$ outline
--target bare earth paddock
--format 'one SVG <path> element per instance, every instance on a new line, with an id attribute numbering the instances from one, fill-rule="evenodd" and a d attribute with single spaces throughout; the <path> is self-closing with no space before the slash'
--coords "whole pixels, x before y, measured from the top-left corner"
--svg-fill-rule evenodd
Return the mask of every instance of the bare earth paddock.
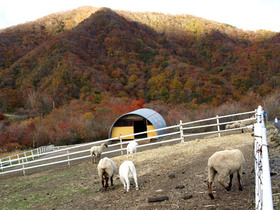
<path id="1" fill-rule="evenodd" d="M 250 133 L 225 136 L 220 138 L 200 139 L 188 142 L 167 146 L 161 146 L 155 149 L 138 152 L 136 157 L 130 158 L 134 163 L 137 171 L 140 190 L 136 191 L 133 184 L 129 193 L 125 193 L 117 174 L 115 177 L 115 187 L 104 192 L 100 191 L 101 185 L 97 173 L 96 165 L 92 164 L 90 158 L 80 163 L 69 166 L 60 166 L 24 176 L 14 175 L 4 176 L 0 177 L 0 182 L 1 186 L 0 193 L 0 206 L 4 209 L 254 209 L 254 179 L 253 138 Z M 215 200 L 211 200 L 208 196 L 206 183 L 207 175 L 207 162 L 209 157 L 215 152 L 228 148 L 239 148 L 244 154 L 246 161 L 242 179 L 243 191 L 238 190 L 235 174 L 232 189 L 229 193 L 216 182 L 213 185 L 213 189 Z M 127 159 L 126 155 L 112 158 L 118 166 Z M 167 196 L 168 200 L 157 202 L 148 202 L 148 198 L 157 198 Z"/>

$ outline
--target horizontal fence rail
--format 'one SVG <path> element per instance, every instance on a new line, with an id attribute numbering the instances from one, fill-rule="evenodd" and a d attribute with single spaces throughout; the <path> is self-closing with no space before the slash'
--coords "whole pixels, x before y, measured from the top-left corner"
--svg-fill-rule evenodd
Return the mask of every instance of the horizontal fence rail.
<path id="1" fill-rule="evenodd" d="M 39 157 L 44 153 L 48 151 L 52 151 L 54 149 L 54 145 L 50 145 L 46 146 L 43 146 L 38 148 L 14 155 L 8 156 L 9 157 L 0 158 L 0 167 L 3 172 L 4 167 L 6 168 L 15 166 L 16 165 L 20 165 L 21 163 L 31 161 Z"/>
<path id="2" fill-rule="evenodd" d="M 232 124 L 239 121 L 240 123 L 252 120 L 256 120 L 255 113 L 256 115 L 256 110 L 254 111 L 246 112 L 222 116 L 220 116 L 188 122 L 180 122 L 179 124 L 153 130 L 111 138 L 99 141 L 69 146 L 51 147 L 53 148 L 38 154 L 36 158 L 32 158 L 28 161 L 26 161 L 26 157 L 21 157 L 17 159 L 17 164 L 1 165 L 1 170 L 0 175 L 21 171 L 25 175 L 27 171 L 32 169 L 61 164 L 66 164 L 70 166 L 72 161 L 87 159 L 91 157 L 89 151 L 92 146 L 99 145 L 104 142 L 113 142 L 106 151 L 101 154 L 122 155 L 124 152 L 129 141 L 123 141 L 124 138 L 130 137 L 139 143 L 138 148 L 145 148 L 153 146 L 160 145 L 167 143 L 178 143 L 191 140 L 207 135 L 217 135 L 218 137 L 227 132 L 231 133 L 240 130 L 248 129 L 248 126 L 241 126 L 237 128 L 225 129 L 226 124 Z M 158 131 L 165 131 L 165 133 L 157 136 L 142 138 L 137 138 L 137 136 Z"/>
<path id="3" fill-rule="evenodd" d="M 138 147 L 143 149 L 159 145 L 170 143 L 178 143 L 193 140 L 197 138 L 201 138 L 208 135 L 219 137 L 224 134 L 247 130 L 252 131 L 254 124 L 254 147 L 255 169 L 255 209 L 273 209 L 272 195 L 270 173 L 266 134 L 266 130 L 264 122 L 264 111 L 260 105 L 257 110 L 229 115 L 220 116 L 188 122 L 184 122 L 180 121 L 179 124 L 163 128 L 116 137 L 99 141 L 75 145 L 69 146 L 62 146 L 56 147 L 52 145 L 39 148 L 15 155 L 0 159 L 1 175 L 18 172 L 22 172 L 24 176 L 28 170 L 35 169 L 39 169 L 44 167 L 62 164 L 66 164 L 70 166 L 72 161 L 87 159 L 91 158 L 89 151 L 92 146 L 107 142 L 113 142 L 106 151 L 103 152 L 102 155 L 108 154 L 117 156 L 123 155 L 129 140 L 123 141 L 124 138 L 130 137 L 139 143 Z M 165 131 L 165 133 L 157 136 L 142 138 L 137 138 L 137 136 L 159 131 Z M 239 126 L 226 129 L 226 125 L 232 125 L 237 123 Z"/>

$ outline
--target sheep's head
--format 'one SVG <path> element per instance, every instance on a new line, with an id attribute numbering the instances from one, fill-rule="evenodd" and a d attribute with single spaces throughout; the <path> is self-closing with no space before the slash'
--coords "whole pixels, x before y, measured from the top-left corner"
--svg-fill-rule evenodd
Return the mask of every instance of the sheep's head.
<path id="1" fill-rule="evenodd" d="M 103 143 L 102 142 L 101 147 L 105 148 L 103 147 L 108 147 L 107 143 Z"/>

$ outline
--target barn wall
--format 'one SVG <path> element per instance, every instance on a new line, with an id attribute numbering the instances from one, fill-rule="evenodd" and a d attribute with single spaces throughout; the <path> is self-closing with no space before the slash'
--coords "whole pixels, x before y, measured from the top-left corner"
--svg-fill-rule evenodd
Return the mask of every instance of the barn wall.
<path id="1" fill-rule="evenodd" d="M 132 126 L 126 126 L 124 127 L 113 127 L 112 132 L 111 138 L 112 136 L 112 138 L 117 137 L 119 137 L 121 133 L 122 136 L 132 134 L 134 133 L 134 127 Z M 122 139 L 134 139 L 134 136 L 129 136 L 131 137 L 126 137 Z"/>
<path id="2" fill-rule="evenodd" d="M 148 137 L 157 136 L 157 132 L 155 131 L 153 132 L 146 133 L 148 134 Z M 157 129 L 152 125 L 147 125 L 147 131 L 153 130 Z"/>

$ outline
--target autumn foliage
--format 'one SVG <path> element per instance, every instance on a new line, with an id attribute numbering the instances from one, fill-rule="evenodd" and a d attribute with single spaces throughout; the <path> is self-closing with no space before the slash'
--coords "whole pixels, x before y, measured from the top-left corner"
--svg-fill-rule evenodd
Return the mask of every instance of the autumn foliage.
<path id="1" fill-rule="evenodd" d="M 135 99 L 143 99 L 147 102 L 154 101 L 160 101 L 173 104 L 188 103 L 192 105 L 199 105 L 204 103 L 216 106 L 233 99 L 237 101 L 244 97 L 249 90 L 263 96 L 270 94 L 273 89 L 279 87 L 279 51 L 280 35 L 274 32 L 264 31 L 244 31 L 229 25 L 219 23 L 187 15 L 178 15 L 174 16 L 155 13 L 138 13 L 115 11 L 105 8 L 100 9 L 88 7 L 83 7 L 72 11 L 50 15 L 36 21 L 5 29 L 0 34 L 1 41 L 0 62 L 0 110 L 7 112 L 13 112 L 19 107 L 32 106 L 30 92 L 36 91 L 37 108 L 39 112 L 49 112 L 53 104 L 58 107 L 74 99 L 84 98 L 90 100 L 94 103 L 99 103 L 103 98 L 108 96 L 127 97 Z"/>
<path id="2" fill-rule="evenodd" d="M 245 108 L 254 110 L 258 104 L 266 105 L 267 100 L 270 105 L 276 91 L 280 86 L 280 37 L 279 33 L 261 30 L 257 31 L 244 31 L 232 26 L 188 15 L 167 15 L 156 13 L 141 13 L 116 11 L 106 8 L 81 7 L 77 9 L 47 16 L 35 21 L 1 30 L 0 37 L 0 113 L 14 113 L 25 116 L 28 120 L 15 122 L 9 119 L 1 120 L 0 147 L 12 143 L 16 143 L 23 147 L 33 147 L 51 143 L 58 144 L 69 144 L 95 140 L 107 137 L 109 127 L 118 116 L 141 107 L 150 107 L 161 113 L 170 124 L 177 123 L 179 116 L 187 120 L 212 114 L 226 105 L 234 110 L 233 103 L 238 107 L 235 111 Z M 275 113 L 279 112 L 273 108 Z"/>

